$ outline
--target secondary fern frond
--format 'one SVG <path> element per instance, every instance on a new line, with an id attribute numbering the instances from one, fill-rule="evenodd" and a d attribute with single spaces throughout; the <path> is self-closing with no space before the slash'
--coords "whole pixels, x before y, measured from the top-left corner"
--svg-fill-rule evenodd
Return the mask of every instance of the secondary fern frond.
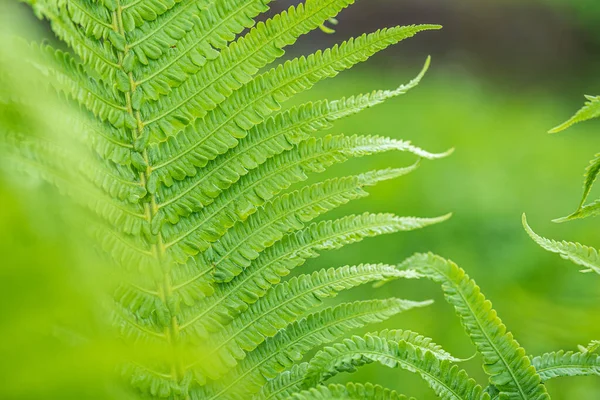
<path id="1" fill-rule="evenodd" d="M 420 254 L 410 258 L 402 264 L 400 268 L 409 268 L 441 284 L 447 301 L 453 306 L 464 328 L 484 360 L 484 367 L 490 378 L 490 383 L 499 389 L 502 397 L 508 399 L 549 399 L 547 392 L 531 361 L 498 317 L 491 304 L 481 293 L 479 287 L 467 276 L 463 270 L 451 262 L 430 254 Z"/>

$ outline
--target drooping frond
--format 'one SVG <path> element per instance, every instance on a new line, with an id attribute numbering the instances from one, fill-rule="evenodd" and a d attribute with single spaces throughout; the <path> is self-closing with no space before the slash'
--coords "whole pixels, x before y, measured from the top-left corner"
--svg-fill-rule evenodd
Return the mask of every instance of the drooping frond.
<path id="1" fill-rule="evenodd" d="M 446 352 L 440 355 L 436 354 L 437 346 L 428 341 L 420 340 L 416 343 L 411 343 L 404 340 L 397 341 L 373 334 L 368 334 L 363 337 L 354 336 L 319 352 L 310 360 L 304 383 L 305 387 L 313 387 L 318 384 L 341 372 L 354 372 L 357 367 L 374 362 L 378 362 L 386 366 L 393 368 L 399 367 L 419 374 L 437 394 L 441 399 L 490 399 L 476 382 L 468 377 L 467 373 L 451 363 L 446 357 Z"/>
<path id="2" fill-rule="evenodd" d="M 478 286 L 466 275 L 464 271 L 453 263 L 431 254 L 417 254 L 402 263 L 401 268 L 409 268 L 441 284 L 447 301 L 453 306 L 465 330 L 475 345 L 484 362 L 484 367 L 490 378 L 490 383 L 500 390 L 502 398 L 511 399 L 550 399 L 539 375 L 536 371 L 529 358 L 500 320 L 489 301 L 485 299 Z"/>
<path id="3" fill-rule="evenodd" d="M 364 384 L 354 383 L 349 383 L 345 385 L 337 384 L 333 384 L 326 386 L 321 385 L 315 388 L 294 394 L 290 399 L 299 400 L 410 400 L 415 398 L 409 398 L 404 395 L 400 394 L 393 390 L 388 389 L 381 386 L 368 383 Z"/>
<path id="4" fill-rule="evenodd" d="M 581 272 L 590 272 L 592 271 L 600 274 L 600 256 L 595 248 L 590 247 L 574 242 L 560 241 L 556 241 L 542 237 L 535 233 L 527 223 L 525 215 L 523 215 L 523 226 L 531 238 L 539 245 L 546 250 L 558 254 L 563 258 L 571 261 L 578 265 L 585 267 Z"/>

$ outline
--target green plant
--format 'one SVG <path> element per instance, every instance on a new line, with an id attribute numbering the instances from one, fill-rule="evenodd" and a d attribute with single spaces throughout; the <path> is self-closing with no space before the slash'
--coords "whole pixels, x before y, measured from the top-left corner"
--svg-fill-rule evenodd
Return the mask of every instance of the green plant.
<path id="1" fill-rule="evenodd" d="M 261 393 L 268 393 L 267 398 L 284 399 L 292 393 L 292 399 L 405 399 L 402 395 L 378 386 L 354 384 L 325 386 L 323 382 L 341 372 L 352 372 L 361 366 L 376 362 L 392 368 L 402 368 L 420 375 L 441 399 L 550 399 L 545 383 L 551 379 L 568 376 L 600 375 L 600 357 L 597 352 L 599 346 L 596 340 L 586 347 L 581 346 L 578 352 L 564 351 L 551 352 L 536 357 L 528 356 L 506 327 L 474 281 L 454 263 L 432 254 L 416 254 L 398 266 L 399 270 L 413 273 L 441 284 L 446 299 L 453 307 L 463 327 L 470 338 L 483 362 L 484 370 L 489 377 L 488 385 L 481 386 L 456 364 L 465 360 L 455 358 L 429 339 L 409 331 L 392 331 L 386 330 L 353 337 L 319 351 L 310 361 L 281 375 L 266 386 Z M 298 389 L 306 388 L 303 392 L 293 393 Z"/>
<path id="2" fill-rule="evenodd" d="M 403 395 L 373 384 L 324 385 L 330 377 L 375 362 L 416 372 L 444 399 L 549 399 L 544 382 L 557 376 L 600 375 L 597 341 L 574 352 L 556 352 L 530 358 L 506 328 L 474 282 L 456 264 L 431 254 L 417 254 L 399 265 L 363 265 L 326 270 L 280 282 L 285 275 L 323 250 L 334 249 L 373 235 L 418 228 L 444 219 L 424 219 L 368 214 L 315 223 L 308 222 L 328 210 L 365 195 L 363 187 L 410 172 L 417 166 L 386 170 L 324 181 L 293 192 L 283 192 L 293 184 L 348 158 L 389 150 L 407 151 L 429 159 L 439 157 L 400 141 L 379 137 L 311 136 L 338 119 L 403 93 L 420 82 L 421 74 L 407 86 L 331 102 L 310 103 L 278 113 L 281 102 L 397 41 L 435 25 L 387 29 L 259 74 L 259 70 L 283 54 L 282 48 L 334 16 L 351 1 L 313 0 L 260 24 L 236 39 L 266 7 L 266 1 L 231 2 L 89 1 L 79 0 L 68 2 L 30 1 L 37 13 L 51 21 L 54 31 L 72 48 L 74 55 L 43 46 L 11 46 L 2 65 L 19 66 L 0 73 L 2 88 L 2 165 L 25 169 L 49 181 L 92 212 L 85 223 L 122 271 L 111 306 L 124 343 L 151 353 L 124 366 L 124 375 L 135 390 L 125 398 L 218 399 L 404 399 Z M 351 337 L 319 351 L 306 362 L 301 362 L 309 351 L 345 336 L 348 330 L 377 322 L 403 310 L 428 304 L 396 299 L 358 301 L 316 310 L 328 296 L 363 283 L 387 281 L 400 278 L 427 278 L 439 283 L 481 358 L 490 382 L 481 386 L 456 365 L 462 362 L 425 337 L 410 331 L 388 330 Z M 46 99 L 34 90 L 44 81 L 85 110 L 82 114 L 49 107 Z M 22 54 L 43 79 L 22 74 Z M 177 236 L 189 231 L 190 240 Z"/>
<path id="3" fill-rule="evenodd" d="M 48 181 L 90 212 L 84 224 L 124 277 L 114 291 L 114 323 L 125 343 L 147 355 L 123 365 L 123 374 L 133 390 L 133 397 L 183 399 L 274 398 L 282 379 L 305 367 L 297 362 L 310 350 L 343 335 L 349 330 L 380 321 L 405 310 L 429 304 L 398 299 L 356 301 L 311 312 L 340 291 L 370 282 L 400 277 L 413 278 L 417 274 L 384 264 L 350 266 L 299 275 L 281 283 L 283 277 L 324 250 L 335 249 L 371 236 L 420 228 L 448 218 L 406 218 L 388 214 L 366 214 L 310 223 L 321 214 L 367 194 L 366 187 L 412 172 L 417 166 L 387 169 L 319 182 L 292 192 L 285 190 L 332 165 L 354 157 L 395 150 L 434 160 L 447 154 L 431 154 L 404 141 L 375 136 L 314 135 L 337 120 L 404 93 L 418 84 L 430 62 L 413 81 L 396 89 L 336 100 L 307 103 L 281 112 L 281 103 L 397 42 L 438 25 L 421 25 L 384 29 L 312 55 L 296 58 L 265 72 L 260 71 L 284 55 L 283 49 L 332 18 L 353 0 L 311 0 L 255 25 L 254 19 L 268 9 L 269 0 L 211 0 L 187 1 L 161 0 L 75 0 L 71 1 L 29 0 L 37 15 L 48 20 L 53 30 L 71 50 L 65 52 L 46 45 L 16 45 L 2 55 L 10 69 L 3 77 L 3 160 L 11 168 L 25 169 Z M 49 86 L 83 111 L 58 112 L 37 97 L 40 85 Z M 386 393 L 370 387 L 355 386 L 348 393 Z M 41 76 L 21 74 L 26 66 Z"/>
<path id="4" fill-rule="evenodd" d="M 600 256 L 597 249 L 576 242 L 558 241 L 545 238 L 535 233 L 527 223 L 525 214 L 523 220 L 524 227 L 533 240 L 543 248 L 573 262 L 578 265 L 583 267 L 582 272 L 594 272 L 600 275 Z M 580 202 L 576 211 L 565 217 L 554 220 L 554 222 L 564 222 L 584 218 L 596 216 L 600 213 L 600 199 L 594 201 L 590 203 L 586 204 L 594 184 L 600 172 L 600 152 L 594 156 L 586 170 L 584 177 L 584 191 Z M 551 130 L 550 133 L 556 133 L 564 130 L 575 124 L 600 117 L 600 96 L 586 96 L 588 102 L 571 119 Z"/>

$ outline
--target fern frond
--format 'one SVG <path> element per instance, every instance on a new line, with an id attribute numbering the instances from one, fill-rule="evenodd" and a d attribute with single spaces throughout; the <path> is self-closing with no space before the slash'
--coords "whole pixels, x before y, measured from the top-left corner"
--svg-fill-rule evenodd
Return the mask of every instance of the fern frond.
<path id="1" fill-rule="evenodd" d="M 290 399 L 299 400 L 414 400 L 414 398 L 409 398 L 404 395 L 400 394 L 393 390 L 388 389 L 381 386 L 368 383 L 364 384 L 356 383 L 348 383 L 345 385 L 337 384 L 333 384 L 326 386 L 320 386 L 294 394 Z"/>
<path id="2" fill-rule="evenodd" d="M 571 261 L 578 265 L 583 266 L 584 270 L 581 272 L 587 272 L 592 271 L 600 274 L 600 256 L 595 248 L 590 247 L 574 242 L 560 241 L 556 241 L 542 237 L 535 233 L 528 224 L 524 213 L 522 220 L 524 228 L 532 239 L 539 245 L 546 250 L 558 254 L 563 258 Z"/>
<path id="3" fill-rule="evenodd" d="M 307 352 L 323 344 L 331 342 L 346 334 L 351 330 L 382 321 L 398 313 L 414 308 L 428 305 L 431 302 L 414 302 L 397 299 L 386 299 L 355 302 L 342 304 L 334 308 L 329 308 L 309 316 L 288 326 L 273 337 L 260 344 L 255 351 L 251 352 L 234 370 L 222 380 L 228 383 L 219 390 L 215 397 L 226 395 L 235 398 L 247 398 L 261 389 L 267 382 L 302 359 Z"/>
<path id="4" fill-rule="evenodd" d="M 409 83 L 390 91 L 377 91 L 369 94 L 328 102 L 308 103 L 272 117 L 253 128 L 245 138 L 241 139 L 239 145 L 204 166 L 202 174 L 197 174 L 182 181 L 167 181 L 168 186 L 162 186 L 157 192 L 162 200 L 158 206 L 170 221 L 177 221 L 178 217 L 199 210 L 213 201 L 216 197 L 251 170 L 256 168 L 272 156 L 279 154 L 306 139 L 313 133 L 329 127 L 333 121 L 359 112 L 366 108 L 374 106 L 388 99 L 405 93 L 416 86 L 424 75 L 429 65 L 429 59 L 419 75 Z M 149 186 L 150 190 L 155 190 L 155 181 L 150 181 Z"/>
<path id="5" fill-rule="evenodd" d="M 267 11 L 269 0 L 253 0 L 249 1 L 231 2 L 214 1 L 207 8 L 199 7 L 191 1 L 175 10 L 177 20 L 182 19 L 185 26 L 179 29 L 175 35 L 170 34 L 171 28 L 162 28 L 169 37 L 164 40 L 160 46 L 152 46 L 138 39 L 139 46 L 133 48 L 135 54 L 142 66 L 137 73 L 136 85 L 140 87 L 147 99 L 156 100 L 184 82 L 189 76 L 198 72 L 206 63 L 219 57 L 219 53 L 216 49 L 222 49 L 244 29 L 251 27 L 254 23 L 254 17 L 263 12 Z M 183 35 L 183 31 L 188 31 L 186 20 L 191 17 L 192 21 L 192 28 Z M 187 7 L 196 7 L 197 11 L 189 12 Z M 168 57 L 162 54 L 173 55 Z"/>
<path id="6" fill-rule="evenodd" d="M 584 107 L 579 110 L 573 117 L 566 122 L 550 130 L 550 133 L 557 133 L 566 129 L 577 123 L 583 122 L 600 116 L 600 96 L 586 96 L 587 101 Z"/>
<path id="7" fill-rule="evenodd" d="M 490 378 L 490 383 L 499 389 L 504 399 L 550 399 L 539 375 L 531 363 L 531 361 L 498 317 L 491 304 L 483 295 L 476 283 L 467 276 L 465 272 L 453 263 L 431 254 L 417 254 L 402 263 L 401 268 L 409 268 L 441 284 L 447 301 L 454 307 L 464 328 L 484 360 L 484 367 Z"/>
<path id="8" fill-rule="evenodd" d="M 296 94 L 308 89 L 320 80 L 337 75 L 339 72 L 367 59 L 372 54 L 421 31 L 436 28 L 435 26 L 409 26 L 380 31 L 344 43 L 337 47 L 313 54 L 307 58 L 294 59 L 258 77 L 232 94 L 217 108 L 212 111 L 202 119 L 161 144 L 150 148 L 150 157 L 153 170 L 160 182 L 165 183 L 167 179 L 180 179 L 197 174 L 196 167 L 200 167 L 238 144 L 238 139 L 245 137 L 249 129 L 262 122 L 273 112 L 279 109 L 281 103 Z M 187 111 L 185 115 L 175 116 L 167 124 L 166 134 L 183 128 L 189 115 Z M 152 131 L 150 126 L 164 117 L 160 116 L 148 122 L 148 132 Z"/>
<path id="9" fill-rule="evenodd" d="M 108 39 L 109 35 L 114 29 L 112 23 L 112 16 L 109 9 L 93 2 L 82 0 L 72 0 L 67 3 L 66 6 L 68 13 L 72 21 L 83 27 L 83 30 L 86 36 L 99 40 L 100 39 Z"/>
<path id="10" fill-rule="evenodd" d="M 287 400 L 293 394 L 302 390 L 302 384 L 308 370 L 308 363 L 295 364 L 291 369 L 280 374 L 273 379 L 269 380 L 259 393 L 252 397 L 252 400 Z"/>
<path id="11" fill-rule="evenodd" d="M 463 371 L 446 359 L 440 359 L 428 346 L 422 347 L 422 343 L 415 344 L 404 341 L 397 342 L 372 334 L 368 334 L 363 337 L 354 336 L 331 347 L 327 347 L 319 352 L 311 359 L 303 385 L 310 388 L 326 380 L 340 372 L 353 372 L 359 367 L 373 362 L 377 362 L 392 368 L 400 367 L 409 371 L 417 373 L 425 380 L 441 399 L 489 399 L 481 387 Z"/>
<path id="12" fill-rule="evenodd" d="M 548 353 L 532 358 L 532 362 L 538 372 L 544 381 L 560 377 L 593 375 L 600 376 L 600 356 L 589 352 L 566 352 L 562 351 Z"/>
<path id="13" fill-rule="evenodd" d="M 571 214 L 566 217 L 564 217 L 553 220 L 553 222 L 560 223 L 569 221 L 577 219 L 581 219 L 596 216 L 600 214 L 600 199 L 586 205 L 581 206 L 578 210 Z"/>
<path id="14" fill-rule="evenodd" d="M 150 98 L 158 99 L 159 94 L 169 94 L 168 100 L 149 105 L 146 115 L 161 115 L 152 119 L 158 120 L 177 110 L 177 117 L 164 122 L 164 126 L 158 128 L 166 135 L 177 126 L 182 126 L 180 121 L 174 126 L 170 125 L 177 122 L 177 118 L 186 120 L 202 117 L 210 110 L 214 108 L 233 92 L 249 82 L 260 69 L 282 55 L 282 47 L 294 43 L 298 36 L 309 32 L 325 19 L 336 14 L 354 0 L 310 0 L 296 8 L 292 6 L 288 10 L 262 23 L 218 54 L 208 53 L 194 64 L 202 64 L 207 56 L 211 59 L 200 71 L 171 92 L 165 82 L 159 88 L 160 78 L 155 82 L 146 82 L 148 77 L 139 82 Z M 182 80 L 186 77 L 175 70 L 176 80 Z M 168 113 L 163 112 L 170 109 Z"/>
<path id="15" fill-rule="evenodd" d="M 215 269 L 215 277 L 218 282 L 228 282 L 238 275 L 256 259 L 265 248 L 269 247 L 289 232 L 303 228 L 307 222 L 326 212 L 352 200 L 369 195 L 363 188 L 383 180 L 391 179 L 406 173 L 405 168 L 396 170 L 382 170 L 340 179 L 336 178 L 312 185 L 291 193 L 282 195 L 267 203 L 256 213 L 252 215 L 242 223 L 237 223 L 205 252 L 206 256 L 211 259 Z"/>
<path id="16" fill-rule="evenodd" d="M 326 212 L 367 194 L 365 187 L 414 171 L 418 164 L 326 180 L 285 193 L 294 184 L 350 158 L 395 150 L 434 160 L 450 153 L 431 154 L 404 141 L 376 136 L 311 136 L 337 120 L 401 94 L 417 85 L 429 66 L 429 58 L 418 77 L 394 90 L 376 92 L 333 101 L 319 101 L 280 111 L 284 102 L 402 40 L 438 26 L 424 25 L 388 28 L 347 41 L 326 50 L 264 69 L 283 56 L 285 47 L 330 20 L 355 0 L 307 0 L 263 22 L 255 22 L 271 0 L 25 0 L 39 17 L 49 20 L 52 30 L 70 49 L 63 52 L 46 45 L 24 46 L 26 63 L 39 76 L 31 77 L 16 67 L 21 52 L 11 50 L 10 71 L 0 62 L 0 86 L 4 87 L 0 101 L 0 119 L 13 119 L 0 131 L 1 163 L 37 174 L 84 209 L 87 218 L 81 227 L 101 249 L 102 264 L 123 274 L 110 288 L 111 321 L 124 345 L 134 350 L 130 361 L 121 368 L 123 388 L 132 398 L 206 400 L 249 398 L 287 398 L 300 391 L 308 364 L 298 364 L 307 353 L 342 336 L 346 331 L 381 321 L 397 313 L 430 303 L 395 299 L 361 301 L 323 309 L 323 302 L 341 291 L 370 282 L 419 277 L 418 273 L 383 264 L 363 264 L 301 275 L 282 283 L 282 277 L 323 250 L 336 249 L 372 236 L 421 228 L 449 218 L 420 218 L 368 213 L 319 223 L 310 223 Z M 383 331 L 381 341 L 412 343 L 411 351 L 424 355 L 420 365 L 435 376 L 435 367 L 455 360 L 430 340 L 411 332 Z M 392 400 L 405 397 L 373 385 L 320 386 L 304 396 L 372 397 Z M 31 95 L 40 87 L 79 112 L 61 114 Z"/>
<path id="17" fill-rule="evenodd" d="M 590 161 L 590 163 L 586 169 L 584 177 L 584 191 L 579 205 L 576 211 L 565 217 L 556 219 L 552 222 L 560 223 L 576 219 L 580 219 L 595 216 L 600 213 L 599 208 L 600 208 L 599 204 L 600 200 L 597 200 L 587 205 L 585 203 L 600 172 L 600 153 L 595 155 L 594 159 Z"/>
<path id="18" fill-rule="evenodd" d="M 590 163 L 586 170 L 585 175 L 584 187 L 584 191 L 581 202 L 579 208 L 580 209 L 583 207 L 591 191 L 592 187 L 600 173 L 600 153 L 595 155 L 594 159 L 590 161 Z"/>
<path id="19" fill-rule="evenodd" d="M 322 303 L 322 299 L 335 296 L 338 292 L 367 283 L 393 277 L 401 277 L 405 275 L 392 266 L 367 264 L 363 265 L 318 271 L 310 275 L 302 275 L 293 278 L 287 282 L 276 285 L 262 298 L 253 304 L 236 318 L 219 333 L 211 339 L 215 345 L 209 346 L 218 358 L 220 365 L 204 365 L 198 367 L 213 380 L 226 372 L 223 368 L 229 369 L 237 364 L 237 360 L 244 358 L 246 352 L 253 350 L 268 337 L 274 336 L 277 332 L 303 315 L 308 311 Z M 186 321 L 181 324 L 181 331 L 194 328 L 194 324 L 198 322 L 194 316 L 189 316 Z"/>
<path id="20" fill-rule="evenodd" d="M 366 237 L 392 233 L 411 228 L 397 222 L 398 217 L 388 214 L 365 214 L 358 216 L 348 216 L 337 220 L 314 223 L 297 233 L 288 235 L 268 249 L 247 269 L 230 282 L 217 286 L 214 295 L 195 304 L 187 299 L 194 294 L 194 286 L 213 278 L 208 267 L 201 273 L 193 275 L 183 282 L 176 280 L 177 284 L 174 289 L 187 305 L 193 305 L 200 320 L 205 321 L 206 330 L 218 330 L 225 323 L 262 297 L 272 285 L 276 284 L 294 268 L 301 265 L 309 258 L 318 257 L 318 251 L 337 249 L 345 245 L 360 241 Z M 444 221 L 444 217 L 439 219 L 422 219 L 421 224 L 413 225 L 413 229 Z M 405 277 L 417 278 L 417 274 L 406 274 Z"/>
<path id="21" fill-rule="evenodd" d="M 324 171 L 327 166 L 344 161 L 351 157 L 357 157 L 375 153 L 393 150 L 405 151 L 431 158 L 439 157 L 412 146 L 410 143 L 387 138 L 354 136 L 348 137 L 340 136 L 328 136 L 322 139 L 310 139 L 301 143 L 295 148 L 270 159 L 261 167 L 246 175 L 228 190 L 227 196 L 220 196 L 212 203 L 199 212 L 179 220 L 176 225 L 165 224 L 162 228 L 166 247 L 177 261 L 184 262 L 187 258 L 207 249 L 227 231 L 237 221 L 244 220 L 275 195 L 295 183 L 307 179 L 307 173 Z"/>

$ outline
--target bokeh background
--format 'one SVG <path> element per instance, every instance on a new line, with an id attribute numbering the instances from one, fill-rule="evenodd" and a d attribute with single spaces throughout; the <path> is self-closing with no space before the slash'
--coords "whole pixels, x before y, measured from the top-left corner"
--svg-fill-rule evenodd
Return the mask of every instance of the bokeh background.
<path id="1" fill-rule="evenodd" d="M 454 212 L 452 220 L 424 230 L 372 239 L 325 255 L 307 265 L 306 269 L 369 262 L 397 263 L 415 252 L 432 251 L 455 261 L 475 279 L 519 341 L 531 355 L 559 349 L 571 349 L 600 337 L 600 278 L 578 272 L 574 265 L 540 249 L 527 236 L 521 226 L 521 214 L 526 212 L 533 228 L 544 236 L 579 241 L 600 248 L 597 219 L 557 225 L 549 221 L 572 212 L 580 199 L 583 169 L 600 147 L 599 122 L 589 122 L 559 135 L 546 135 L 548 130 L 569 117 L 583 103 L 583 94 L 600 94 L 600 0 L 363 0 L 341 14 L 333 36 L 318 31 L 301 39 L 289 56 L 307 53 L 378 28 L 400 24 L 437 23 L 444 25 L 443 31 L 423 33 L 374 57 L 368 62 L 323 83 L 297 101 L 324 98 L 332 99 L 377 89 L 391 89 L 413 78 L 428 55 L 433 55 L 433 65 L 421 85 L 404 96 L 337 123 L 332 132 L 386 135 L 409 140 L 431 151 L 457 150 L 450 158 L 426 162 L 413 174 L 372 188 L 372 196 L 341 208 L 338 215 L 367 210 L 421 216 L 434 216 Z M 437 286 L 424 281 L 395 282 L 378 289 L 360 288 L 343 295 L 347 299 L 397 296 L 416 300 L 435 299 L 434 306 L 401 315 L 370 329 L 397 328 L 414 330 L 433 338 L 456 356 L 468 358 L 475 352 Z M 380 383 L 423 400 L 435 398 L 423 383 L 412 374 L 370 365 L 359 372 L 355 379 Z M 549 384 L 554 399 L 600 399 L 600 381 L 596 378 L 560 379 Z M 343 174 L 412 163 L 414 159 L 395 153 L 348 162 L 330 172 Z M 485 382 L 478 357 L 465 363 L 465 368 L 481 382 Z M 35 226 L 23 221 L 15 223 L 39 239 Z M 9 207 L 20 207 L 7 200 L 1 202 L 5 216 L 15 215 Z M 280 0 L 274 3 L 274 11 L 285 9 L 294 1 Z M 4 292 L 7 302 L 14 300 L 13 292 Z M 15 245 L 4 241 L 3 253 Z M 31 18 L 31 24 L 43 28 L 43 23 Z M 13 221 L 7 217 L 2 220 L 5 228 Z M 4 278 L 15 271 L 4 269 Z M 48 282 L 58 281 L 56 277 L 47 277 Z M 28 246 L 23 254 L 33 254 Z M 40 280 L 39 288 L 48 286 Z"/>

